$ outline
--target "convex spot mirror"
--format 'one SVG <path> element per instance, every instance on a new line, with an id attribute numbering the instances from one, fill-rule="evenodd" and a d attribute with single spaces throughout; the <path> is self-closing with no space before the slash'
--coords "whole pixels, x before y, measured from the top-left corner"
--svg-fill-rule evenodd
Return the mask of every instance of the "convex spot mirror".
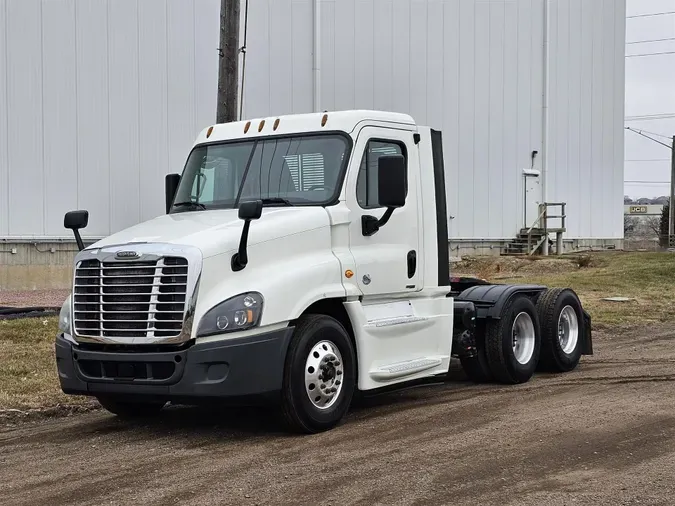
<path id="1" fill-rule="evenodd" d="M 399 208 L 405 205 L 407 190 L 406 158 L 402 155 L 385 155 L 378 158 L 378 203 L 381 207 L 394 208 Z"/>

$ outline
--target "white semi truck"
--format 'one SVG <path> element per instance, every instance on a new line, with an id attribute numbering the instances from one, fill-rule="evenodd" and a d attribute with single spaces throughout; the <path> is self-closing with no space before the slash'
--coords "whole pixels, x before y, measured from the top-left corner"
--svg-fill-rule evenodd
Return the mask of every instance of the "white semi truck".
<path id="1" fill-rule="evenodd" d="M 183 404 L 223 401 L 275 403 L 290 429 L 307 433 L 331 429 L 345 416 L 355 392 L 375 393 L 446 375 L 453 357 L 458 358 L 471 380 L 522 384 L 539 368 L 562 372 L 576 368 L 582 354 L 592 354 L 591 319 L 572 290 L 526 285 L 495 285 L 476 279 L 449 277 L 446 201 L 441 132 L 417 125 L 409 115 L 374 111 L 342 111 L 277 117 L 213 125 L 199 133 L 182 173 L 166 176 L 166 214 L 117 233 L 85 248 L 78 230 L 88 225 L 87 211 L 67 212 L 63 225 L 73 231 L 81 250 L 75 258 L 72 294 L 62 308 L 55 350 L 61 389 L 68 394 L 95 396 L 108 411 L 127 418 L 158 413 L 166 403 Z"/>

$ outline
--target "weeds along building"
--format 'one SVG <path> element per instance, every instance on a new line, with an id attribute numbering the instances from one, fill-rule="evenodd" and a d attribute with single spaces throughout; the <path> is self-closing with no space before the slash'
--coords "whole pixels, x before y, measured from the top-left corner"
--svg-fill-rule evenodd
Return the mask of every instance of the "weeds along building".
<path id="1" fill-rule="evenodd" d="M 565 247 L 622 245 L 625 0 L 250 0 L 247 17 L 242 1 L 241 31 L 247 26 L 243 96 L 243 118 L 267 117 L 291 113 L 359 108 L 409 112 L 417 122 L 443 130 L 451 255 L 503 253 L 521 230 L 536 224 L 542 203 L 566 202 Z M 215 121 L 219 34 L 219 0 L 0 0 L 0 265 L 0 287 L 68 285 L 74 242 L 62 225 L 64 211 L 88 208 L 91 222 L 84 234 L 90 241 L 163 213 L 163 175 L 180 171 L 197 132 Z"/>

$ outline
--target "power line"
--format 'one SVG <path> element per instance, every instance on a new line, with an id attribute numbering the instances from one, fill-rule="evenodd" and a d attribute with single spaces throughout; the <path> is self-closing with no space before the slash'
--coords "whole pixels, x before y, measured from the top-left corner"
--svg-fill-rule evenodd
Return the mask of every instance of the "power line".
<path id="1" fill-rule="evenodd" d="M 626 184 L 660 184 L 658 185 L 665 184 L 670 185 L 670 181 L 650 181 L 630 180 L 624 180 L 625 185 Z"/>
<path id="2" fill-rule="evenodd" d="M 626 55 L 625 58 L 644 57 L 656 56 L 663 55 L 671 55 L 675 54 L 675 51 L 668 51 L 666 52 L 643 53 L 641 54 Z"/>
<path id="3" fill-rule="evenodd" d="M 626 42 L 626 45 L 638 44 L 649 43 L 664 42 L 671 41 L 675 41 L 675 37 L 670 37 L 672 38 L 653 39 L 647 40 L 643 40 Z"/>
<path id="4" fill-rule="evenodd" d="M 627 16 L 626 15 L 626 19 L 642 18 L 647 17 L 654 17 L 658 16 L 671 15 L 675 14 L 675 11 L 670 11 L 666 12 L 652 13 Z"/>
<path id="5" fill-rule="evenodd" d="M 630 116 L 624 117 L 625 121 L 648 121 L 675 118 L 675 113 L 661 113 L 660 114 L 642 115 L 634 116 Z"/>
<path id="6" fill-rule="evenodd" d="M 628 159 L 623 161 L 626 162 L 641 162 L 639 163 L 646 162 L 659 162 L 670 161 L 670 159 L 665 158 L 663 159 Z"/>
<path id="7" fill-rule="evenodd" d="M 651 140 L 661 145 L 666 147 L 672 151 L 674 147 L 673 144 L 666 144 L 660 141 L 649 136 L 644 134 L 642 130 L 635 129 L 631 127 L 625 127 L 625 129 L 633 132 L 641 136 Z"/>
<path id="8" fill-rule="evenodd" d="M 640 129 L 639 128 L 640 132 L 642 132 L 653 135 L 670 140 L 672 140 L 672 136 L 670 136 L 654 132 L 649 131 L 644 129 Z"/>

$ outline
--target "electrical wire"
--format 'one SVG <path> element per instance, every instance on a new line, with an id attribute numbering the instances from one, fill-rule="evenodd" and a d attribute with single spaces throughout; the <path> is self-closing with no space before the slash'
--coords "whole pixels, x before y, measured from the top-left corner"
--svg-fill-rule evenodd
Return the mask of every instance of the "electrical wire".
<path id="1" fill-rule="evenodd" d="M 662 159 L 631 159 L 623 160 L 626 162 L 659 162 L 670 161 L 670 159 L 664 158 Z"/>
<path id="2" fill-rule="evenodd" d="M 631 127 L 625 127 L 625 129 L 631 131 L 635 133 L 651 140 L 659 144 L 668 148 L 669 149 L 673 150 L 673 144 L 669 145 L 642 133 L 642 130 L 635 129 Z"/>
<path id="3" fill-rule="evenodd" d="M 626 54 L 625 58 L 646 57 L 664 55 L 671 55 L 675 54 L 675 51 L 669 51 L 665 52 L 644 53 L 639 54 L 627 55 Z"/>
<path id="4" fill-rule="evenodd" d="M 627 122 L 634 121 L 648 121 L 675 118 L 675 113 L 660 113 L 662 114 L 657 114 L 637 116 L 628 116 L 623 119 Z"/>
<path id="5" fill-rule="evenodd" d="M 640 132 L 642 132 L 660 137 L 670 140 L 672 140 L 673 136 L 670 136 L 654 132 L 649 131 L 644 129 L 640 129 L 639 128 Z"/>
<path id="6" fill-rule="evenodd" d="M 651 13 L 646 14 L 642 14 L 636 15 L 626 16 L 626 19 L 633 19 L 637 18 L 654 17 L 667 15 L 671 15 L 675 14 L 675 11 L 669 11 L 665 12 Z"/>
<path id="7" fill-rule="evenodd" d="M 626 42 L 626 45 L 638 44 L 649 43 L 664 42 L 671 41 L 675 41 L 675 37 L 670 37 L 672 38 L 653 39 L 647 40 L 643 40 Z"/>
<path id="8" fill-rule="evenodd" d="M 625 185 L 626 184 L 659 184 L 657 185 L 666 184 L 670 185 L 670 181 L 650 181 L 630 180 L 624 180 Z"/>

